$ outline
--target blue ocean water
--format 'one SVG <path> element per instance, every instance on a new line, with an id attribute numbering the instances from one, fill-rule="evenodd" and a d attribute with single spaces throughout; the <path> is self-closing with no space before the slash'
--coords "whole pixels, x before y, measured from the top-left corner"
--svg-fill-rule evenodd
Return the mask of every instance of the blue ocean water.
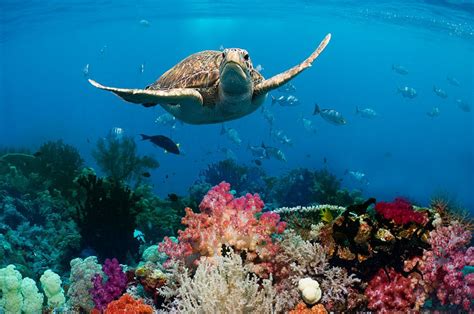
<path id="1" fill-rule="evenodd" d="M 474 4 L 469 1 L 135 1 L 0 1 L 0 146 L 9 146 L 37 148 L 45 141 L 60 139 L 79 148 L 87 164 L 95 165 L 90 153 L 99 137 L 106 136 L 112 127 L 121 127 L 127 135 L 164 134 L 179 142 L 184 152 L 182 156 L 167 154 L 146 142 L 138 144 L 141 153 L 154 155 L 161 163 L 160 168 L 152 172 L 151 180 L 157 194 L 184 193 L 208 164 L 226 157 L 217 148 L 232 148 L 240 163 L 251 163 L 252 158 L 246 144 L 259 145 L 262 141 L 281 148 L 286 155 L 287 163 L 275 160 L 265 161 L 263 168 L 270 174 L 277 175 L 298 167 L 320 169 L 325 159 L 330 171 L 343 178 L 345 186 L 363 189 L 364 195 L 387 201 L 401 195 L 425 204 L 435 192 L 446 191 L 467 208 L 474 209 L 474 120 L 472 112 L 463 112 L 456 104 L 455 99 L 463 99 L 472 106 L 474 102 Z M 272 106 L 269 98 L 264 106 L 275 115 L 274 128 L 283 130 L 293 141 L 292 147 L 280 145 L 270 138 L 270 129 L 260 110 L 246 117 L 225 124 L 238 130 L 243 142 L 239 147 L 220 134 L 221 125 L 177 125 L 176 129 L 156 124 L 155 119 L 165 112 L 159 107 L 147 108 L 130 104 L 92 87 L 82 71 L 89 64 L 88 77 L 107 85 L 139 89 L 152 82 L 173 65 L 194 52 L 223 47 L 240 47 L 248 50 L 255 65 L 261 64 L 264 77 L 270 77 L 299 63 L 312 52 L 327 33 L 332 33 L 331 43 L 311 67 L 292 81 L 301 104 L 294 107 Z M 339 111 L 347 120 L 347 125 L 335 126 L 313 115 L 314 103 Z M 373 108 L 379 115 L 371 121 L 355 114 L 356 106 Z M 348 171 L 360 171 L 366 174 L 370 185 L 360 184 L 344 174 Z M 418 97 L 407 100 L 397 93 L 397 87 L 415 87 Z M 317 130 L 316 134 L 307 133 L 301 122 L 302 117 L 312 121 Z M 392 64 L 400 64 L 409 70 L 408 76 L 392 72 Z M 445 90 L 449 96 L 444 100 L 433 93 L 434 84 Z M 439 108 L 440 116 L 431 119 L 427 114 L 434 106 Z M 455 77 L 461 83 L 459 87 L 448 84 L 447 76 Z"/>

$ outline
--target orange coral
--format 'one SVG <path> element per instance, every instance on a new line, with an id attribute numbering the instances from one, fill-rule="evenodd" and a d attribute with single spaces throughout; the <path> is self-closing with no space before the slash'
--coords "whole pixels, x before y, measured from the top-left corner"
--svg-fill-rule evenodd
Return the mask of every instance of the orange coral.
<path id="1" fill-rule="evenodd" d="M 303 302 L 301 302 L 297 304 L 297 306 L 292 310 L 290 310 L 289 314 L 325 314 L 329 313 L 327 311 L 322 304 L 318 304 L 310 308 Z"/>
<path id="2" fill-rule="evenodd" d="M 124 294 L 121 298 L 108 304 L 108 305 L 104 313 L 107 314 L 153 314 L 153 309 L 151 306 L 144 304 L 142 299 L 137 300 L 128 294 Z"/>

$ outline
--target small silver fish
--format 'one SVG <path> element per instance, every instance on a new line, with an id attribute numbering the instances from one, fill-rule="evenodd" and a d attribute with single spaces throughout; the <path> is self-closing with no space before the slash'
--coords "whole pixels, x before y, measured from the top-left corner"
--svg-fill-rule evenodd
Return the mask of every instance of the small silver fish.
<path id="1" fill-rule="evenodd" d="M 118 127 L 113 127 L 109 132 L 109 136 L 113 138 L 114 139 L 118 140 L 122 139 L 124 134 L 124 130 L 122 128 Z"/>
<path id="2" fill-rule="evenodd" d="M 447 76 L 447 80 L 451 85 L 459 87 L 460 85 L 461 87 L 461 84 L 459 80 L 454 77 L 450 76 Z"/>
<path id="3" fill-rule="evenodd" d="M 285 96 L 281 96 L 277 98 L 276 98 L 273 96 L 271 96 L 272 102 L 271 104 L 273 105 L 276 103 L 277 103 L 281 106 L 288 106 L 286 107 L 296 106 L 300 103 L 298 98 L 292 95 L 290 95 L 286 97 Z"/>
<path id="4" fill-rule="evenodd" d="M 438 88 L 435 86 L 433 86 L 433 90 L 436 95 L 444 99 L 446 99 L 448 97 L 447 92 L 440 88 Z"/>
<path id="5" fill-rule="evenodd" d="M 90 65 L 88 64 L 86 64 L 82 71 L 84 76 L 87 77 L 89 75 L 89 71 Z"/>
<path id="6" fill-rule="evenodd" d="M 308 119 L 304 118 L 301 118 L 302 124 L 306 131 L 313 133 L 317 133 L 317 131 L 312 121 Z"/>
<path id="7" fill-rule="evenodd" d="M 145 27 L 149 27 L 150 26 L 150 22 L 148 20 L 144 19 L 143 19 L 139 21 L 139 24 Z"/>
<path id="8" fill-rule="evenodd" d="M 280 161 L 287 162 L 285 154 L 279 149 L 275 147 L 271 147 L 267 146 L 263 143 L 262 142 L 262 146 L 265 150 L 268 157 L 268 158 L 272 158 L 276 159 Z"/>
<path id="9" fill-rule="evenodd" d="M 411 87 L 406 86 L 404 87 L 398 88 L 398 93 L 401 93 L 404 98 L 408 98 L 412 99 L 416 97 L 417 95 L 417 93 L 415 89 Z"/>
<path id="10" fill-rule="evenodd" d="M 247 149 L 251 151 L 252 156 L 261 159 L 267 159 L 269 158 L 265 149 L 265 147 L 262 143 L 263 146 L 255 146 L 248 144 Z"/>
<path id="11" fill-rule="evenodd" d="M 279 92 L 286 93 L 292 93 L 296 92 L 296 87 L 290 82 L 282 86 L 277 89 Z"/>
<path id="12" fill-rule="evenodd" d="M 271 132 L 271 136 L 279 142 L 286 145 L 292 146 L 292 141 L 288 136 L 284 134 L 283 130 L 272 130 Z"/>
<path id="13" fill-rule="evenodd" d="M 230 140 L 237 145 L 241 145 L 242 141 L 239 134 L 237 130 L 233 128 L 226 128 L 224 124 L 223 123 L 220 134 L 223 135 L 225 134 L 229 140 Z"/>
<path id="14" fill-rule="evenodd" d="M 357 105 L 356 107 L 356 114 L 358 114 L 362 117 L 370 119 L 376 118 L 377 114 L 374 109 L 368 108 L 364 108 L 360 109 Z"/>
<path id="15" fill-rule="evenodd" d="M 403 66 L 398 64 L 392 64 L 392 70 L 397 73 L 403 75 L 407 75 L 409 73 L 407 69 Z"/>
<path id="16" fill-rule="evenodd" d="M 269 110 L 264 106 L 262 106 L 262 112 L 264 119 L 271 125 L 269 126 L 273 126 L 273 125 L 275 118 L 272 112 Z"/>
<path id="17" fill-rule="evenodd" d="M 337 111 L 333 109 L 320 109 L 320 107 L 316 103 L 313 114 L 314 115 L 318 115 L 318 114 L 325 120 L 335 125 L 344 125 L 348 122 L 343 118 L 342 114 Z"/>
<path id="18" fill-rule="evenodd" d="M 105 54 L 107 47 L 107 45 L 105 45 L 99 50 L 101 51 L 99 51 L 101 55 Z"/>
<path id="19" fill-rule="evenodd" d="M 139 71 L 142 75 L 144 73 L 145 69 L 145 63 L 142 63 L 139 68 Z"/>
<path id="20" fill-rule="evenodd" d="M 433 107 L 430 111 L 426 113 L 428 116 L 432 118 L 437 117 L 440 115 L 440 111 L 438 107 Z"/>
<path id="21" fill-rule="evenodd" d="M 177 122 L 175 117 L 168 113 L 166 113 L 159 116 L 155 119 L 155 123 L 160 124 L 165 126 L 169 126 L 174 129 L 176 128 L 176 122 Z"/>
<path id="22" fill-rule="evenodd" d="M 369 184 L 366 174 L 360 171 L 347 171 L 347 172 L 353 180 L 363 184 Z"/>
<path id="23" fill-rule="evenodd" d="M 462 111 L 467 112 L 471 112 L 471 108 L 470 104 L 465 101 L 461 99 L 456 99 L 456 102 L 458 106 Z"/>
<path id="24" fill-rule="evenodd" d="M 220 151 L 225 155 L 225 159 L 231 159 L 236 160 L 237 158 L 237 157 L 233 151 L 231 149 L 227 148 L 223 147 L 225 148 L 221 148 Z"/>

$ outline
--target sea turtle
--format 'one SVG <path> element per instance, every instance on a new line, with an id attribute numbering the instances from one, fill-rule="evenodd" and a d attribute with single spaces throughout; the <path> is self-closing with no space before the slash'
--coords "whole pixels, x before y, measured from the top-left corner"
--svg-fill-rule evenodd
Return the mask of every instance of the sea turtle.
<path id="1" fill-rule="evenodd" d="M 155 82 L 143 89 L 124 89 L 104 86 L 91 79 L 88 81 L 95 87 L 112 92 L 129 102 L 140 104 L 146 107 L 160 105 L 167 111 L 178 119 L 191 124 L 205 124 L 218 123 L 240 118 L 255 111 L 265 101 L 267 93 L 285 84 L 311 65 L 330 41 L 332 35 L 328 34 L 313 53 L 308 58 L 298 65 L 267 80 L 254 68 L 246 50 L 237 48 L 225 49 L 221 51 L 204 51 L 193 54 L 186 58 L 166 72 Z"/>

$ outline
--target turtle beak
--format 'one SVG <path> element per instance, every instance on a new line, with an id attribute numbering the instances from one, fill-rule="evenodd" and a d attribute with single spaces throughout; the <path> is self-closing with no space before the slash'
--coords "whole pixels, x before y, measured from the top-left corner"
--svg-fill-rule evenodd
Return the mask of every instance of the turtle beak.
<path id="1" fill-rule="evenodd" d="M 242 58 L 240 53 L 236 51 L 229 51 L 226 55 L 224 63 L 223 72 L 230 72 L 227 74 L 232 74 L 233 77 L 238 80 L 247 80 L 247 76 L 243 68 L 243 63 Z"/>

